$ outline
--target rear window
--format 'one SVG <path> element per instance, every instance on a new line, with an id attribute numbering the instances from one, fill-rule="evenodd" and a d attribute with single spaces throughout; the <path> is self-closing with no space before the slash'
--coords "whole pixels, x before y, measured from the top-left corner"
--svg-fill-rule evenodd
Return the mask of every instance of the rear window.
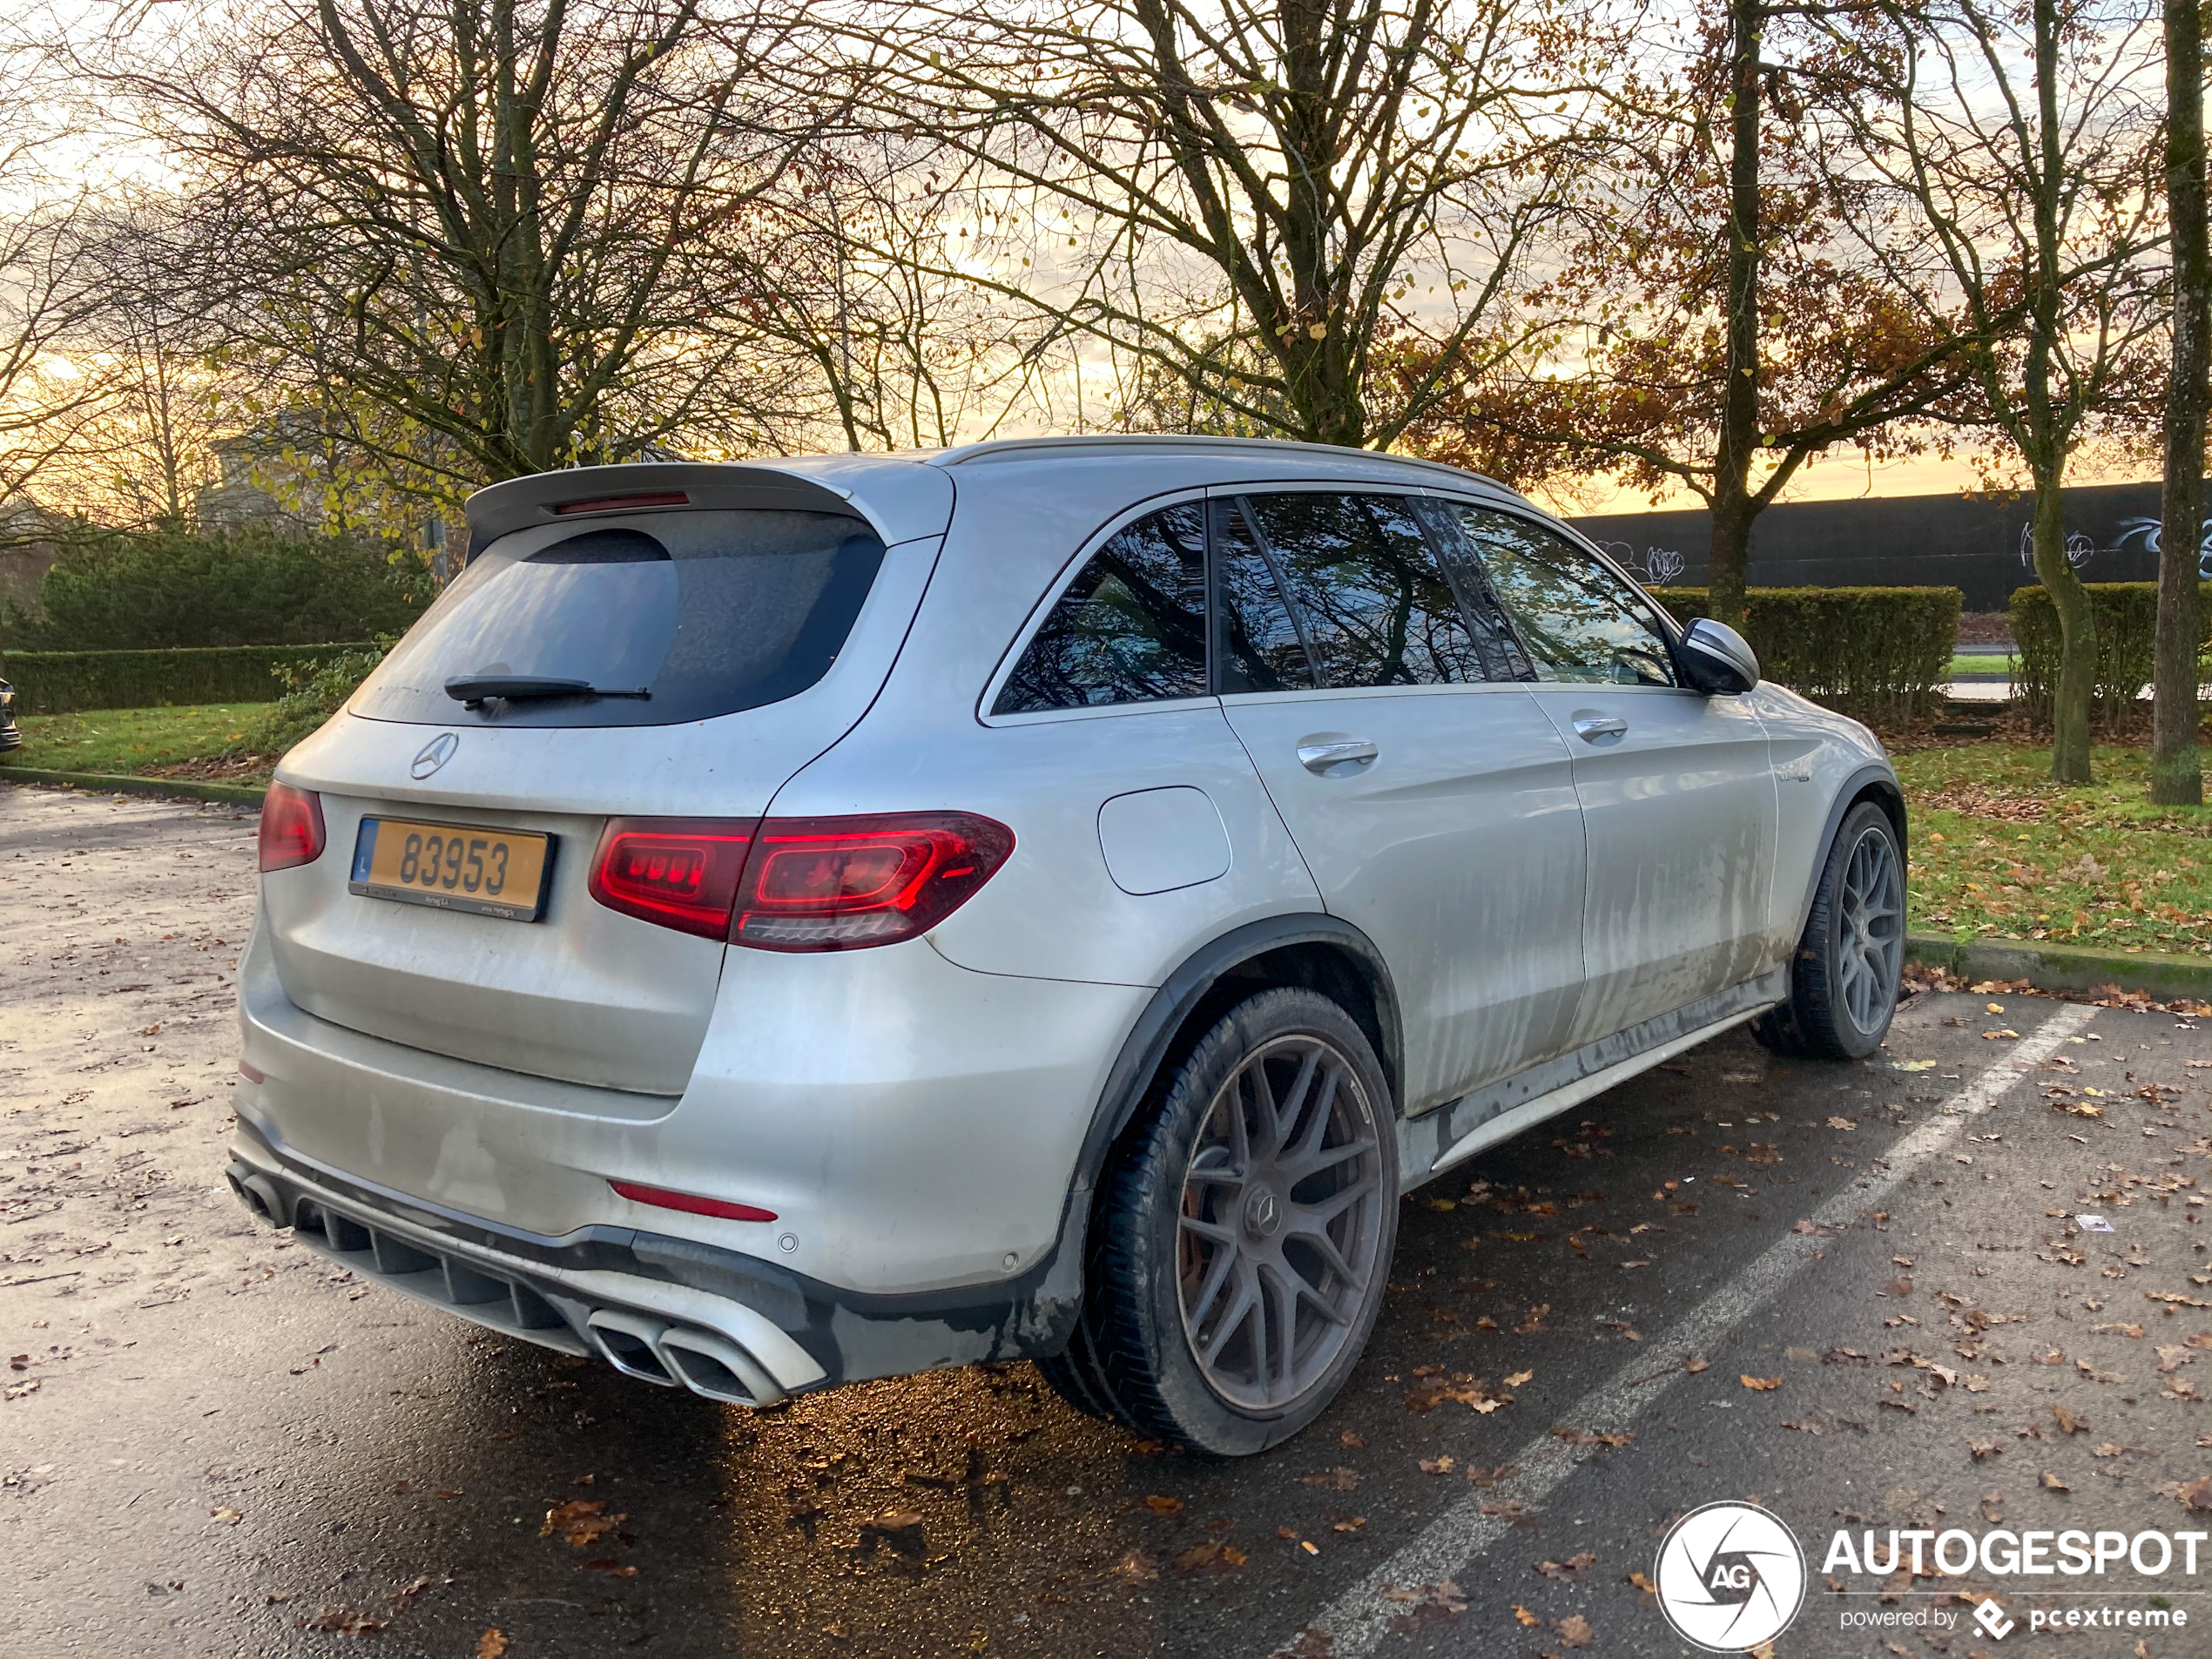
<path id="1" fill-rule="evenodd" d="M 658 725 L 724 715 L 787 699 L 821 679 L 844 644 L 884 558 L 884 544 L 863 522 L 838 515 L 776 509 L 651 514 L 611 523 L 535 527 L 501 537 L 471 563 L 361 686 L 350 708 L 366 718 L 414 723 L 555 726 Z M 599 689 L 647 692 L 644 698 L 575 695 L 490 700 L 472 711 L 446 691 L 448 680 L 490 676 L 581 681 Z"/>

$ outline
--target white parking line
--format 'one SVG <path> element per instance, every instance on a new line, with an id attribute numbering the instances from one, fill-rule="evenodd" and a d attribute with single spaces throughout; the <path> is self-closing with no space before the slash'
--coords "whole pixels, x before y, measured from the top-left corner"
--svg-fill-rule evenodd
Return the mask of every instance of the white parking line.
<path id="1" fill-rule="evenodd" d="M 1359 1659 L 1372 1651 L 1404 1605 L 1383 1599 L 1387 1589 L 1432 1585 L 1463 1571 L 1507 1532 L 1508 1521 L 1482 1508 L 1512 1502 L 1532 1508 L 1569 1478 L 1599 1448 L 1570 1444 L 1547 1433 L 1532 1439 L 1513 1459 L 1520 1472 L 1508 1480 L 1458 1501 L 1369 1575 L 1332 1602 L 1278 1652 L 1322 1651 L 1334 1659 Z M 1643 1345 L 1635 1361 L 1556 1417 L 1559 1423 L 1595 1434 L 1627 1428 L 1685 1375 L 1683 1364 L 1713 1348 L 1729 1332 L 1770 1302 L 1830 1243 L 1820 1234 L 1791 1232 L 1767 1249 L 1674 1326 Z M 2065 1004 L 1893 1146 L 1878 1171 L 1857 1177 L 1806 1218 L 1817 1227 L 1846 1228 L 1958 1137 L 1966 1122 L 1986 1111 L 2023 1074 L 2047 1059 L 2094 1016 L 2094 1008 Z"/>

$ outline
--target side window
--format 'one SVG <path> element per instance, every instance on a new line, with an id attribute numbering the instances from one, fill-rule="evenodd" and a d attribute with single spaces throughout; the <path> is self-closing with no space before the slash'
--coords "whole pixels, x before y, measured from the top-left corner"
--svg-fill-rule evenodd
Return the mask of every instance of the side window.
<path id="1" fill-rule="evenodd" d="M 1285 602 L 1276 570 L 1256 536 L 1241 502 L 1218 499 L 1213 503 L 1215 561 L 1219 592 L 1217 657 L 1221 668 L 1219 690 L 1224 692 L 1264 691 L 1312 688 L 1316 684 L 1312 657 Z"/>
<path id="2" fill-rule="evenodd" d="M 1243 497 L 1281 573 L 1326 685 L 1345 687 L 1467 682 L 1484 678 L 1480 658 L 1450 583 L 1405 502 L 1394 497 L 1301 493 Z"/>
<path id="3" fill-rule="evenodd" d="M 1676 683 L 1669 649 L 1655 609 L 1643 595 L 1587 553 L 1547 529 L 1509 514 L 1458 503 L 1453 509 L 1501 606 L 1509 616 L 1541 680 L 1672 686 Z"/>
<path id="4" fill-rule="evenodd" d="M 1156 512 L 1121 530 L 1089 560 L 1056 601 L 1001 691 L 993 711 L 1001 714 L 1195 697 L 1206 695 L 1204 516 L 1202 504 L 1192 501 Z"/>

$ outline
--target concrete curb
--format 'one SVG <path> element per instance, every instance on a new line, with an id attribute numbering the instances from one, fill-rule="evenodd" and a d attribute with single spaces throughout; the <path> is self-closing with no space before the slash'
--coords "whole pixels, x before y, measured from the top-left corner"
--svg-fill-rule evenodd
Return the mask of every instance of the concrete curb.
<path id="1" fill-rule="evenodd" d="M 264 789 L 186 779 L 154 779 L 37 769 L 0 763 L 0 782 L 64 786 L 96 792 L 119 793 L 260 806 L 265 794 Z"/>
<path id="2" fill-rule="evenodd" d="M 1965 981 L 2027 981 L 2040 990 L 2089 991 L 2108 987 L 2143 993 L 2161 1000 L 2212 1001 L 2212 958 L 2148 952 L 2119 953 L 2035 941 L 1980 939 L 1962 942 L 1939 934 L 1908 934 L 1905 950 L 1906 961 L 1943 968 Z"/>

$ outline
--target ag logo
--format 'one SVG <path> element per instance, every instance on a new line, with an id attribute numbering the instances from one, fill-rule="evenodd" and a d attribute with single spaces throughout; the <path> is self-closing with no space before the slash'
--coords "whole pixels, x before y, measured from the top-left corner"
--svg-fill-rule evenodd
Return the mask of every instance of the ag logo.
<path id="1" fill-rule="evenodd" d="M 1700 1649 L 1714 1653 L 1740 1653 L 1771 1641 L 1791 1624 L 1803 1602 L 1807 1570 L 1795 1536 L 1777 1517 L 1754 1504 L 1723 1501 L 1696 1508 L 1676 1523 L 1661 1544 L 1655 1575 L 1661 1609 L 1676 1634 Z"/>
<path id="2" fill-rule="evenodd" d="M 412 762 L 409 773 L 414 779 L 419 780 L 426 779 L 442 768 L 457 750 L 459 738 L 457 733 L 448 732 L 433 739 L 420 751 Z"/>

